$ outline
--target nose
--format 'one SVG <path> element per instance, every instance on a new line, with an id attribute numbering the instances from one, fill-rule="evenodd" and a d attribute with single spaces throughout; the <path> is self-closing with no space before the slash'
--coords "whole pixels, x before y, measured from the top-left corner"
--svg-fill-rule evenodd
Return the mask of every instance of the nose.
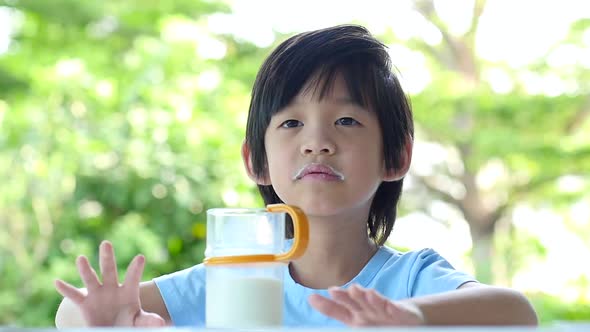
<path id="1" fill-rule="evenodd" d="M 330 155 L 334 154 L 336 150 L 336 146 L 333 141 L 326 132 L 318 128 L 312 131 L 306 133 L 303 144 L 301 146 L 301 155 Z"/>

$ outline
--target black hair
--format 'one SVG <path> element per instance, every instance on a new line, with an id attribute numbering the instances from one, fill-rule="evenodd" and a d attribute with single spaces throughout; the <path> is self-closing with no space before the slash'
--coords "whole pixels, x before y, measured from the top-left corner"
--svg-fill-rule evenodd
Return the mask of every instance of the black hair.
<path id="1" fill-rule="evenodd" d="M 341 25 L 333 27 L 298 34 L 289 38 L 280 44 L 267 58 L 259 70 L 253 87 L 246 131 L 246 142 L 249 146 L 254 174 L 259 177 L 267 176 L 267 163 L 264 137 L 272 116 L 288 105 L 304 89 L 312 88 L 319 93 L 320 99 L 324 97 L 333 84 L 337 74 L 341 74 L 354 102 L 376 113 L 381 127 L 385 167 L 389 170 L 396 170 L 402 167 L 401 160 L 407 141 L 413 139 L 414 132 L 412 114 L 409 100 L 392 70 L 391 60 L 386 46 L 371 35 L 364 27 L 356 25 Z M 396 181 L 381 183 L 372 202 L 367 222 L 369 237 L 381 246 L 385 242 L 391 231 L 395 222 L 398 202 L 402 191 L 403 179 Z M 283 203 L 271 185 L 259 185 L 258 187 L 265 204 Z M 292 225 L 288 223 L 287 230 L 288 236 L 292 235 Z"/>

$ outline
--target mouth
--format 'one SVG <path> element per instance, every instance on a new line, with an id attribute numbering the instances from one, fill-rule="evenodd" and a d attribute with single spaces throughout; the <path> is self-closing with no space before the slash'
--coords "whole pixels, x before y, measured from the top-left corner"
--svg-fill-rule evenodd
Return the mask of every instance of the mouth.
<path id="1" fill-rule="evenodd" d="M 344 175 L 328 165 L 317 163 L 312 163 L 304 166 L 297 172 L 293 178 L 294 180 L 309 179 L 321 180 L 332 181 L 340 181 L 344 180 Z"/>

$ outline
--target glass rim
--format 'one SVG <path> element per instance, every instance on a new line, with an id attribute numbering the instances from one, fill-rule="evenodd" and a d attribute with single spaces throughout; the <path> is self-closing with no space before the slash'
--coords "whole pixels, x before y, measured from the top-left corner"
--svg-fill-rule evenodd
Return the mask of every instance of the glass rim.
<path id="1" fill-rule="evenodd" d="M 212 208 L 207 210 L 207 215 L 220 216 L 250 216 L 265 213 L 276 213 L 274 212 L 270 212 L 264 208 Z M 280 212 L 283 213 L 285 212 Z"/>

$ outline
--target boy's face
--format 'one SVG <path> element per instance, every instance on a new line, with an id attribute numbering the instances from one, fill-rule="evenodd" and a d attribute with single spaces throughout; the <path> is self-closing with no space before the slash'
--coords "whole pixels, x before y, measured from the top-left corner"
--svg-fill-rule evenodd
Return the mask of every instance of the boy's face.
<path id="1" fill-rule="evenodd" d="M 348 214 L 354 211 L 368 213 L 372 199 L 381 182 L 389 179 L 384 166 L 381 129 L 376 114 L 354 103 L 349 95 L 345 82 L 341 77 L 337 77 L 330 92 L 320 101 L 312 92 L 299 94 L 291 104 L 273 116 L 265 134 L 265 145 L 268 163 L 268 177 L 263 184 L 272 184 L 277 194 L 285 203 L 298 206 L 310 216 L 323 217 Z"/>

